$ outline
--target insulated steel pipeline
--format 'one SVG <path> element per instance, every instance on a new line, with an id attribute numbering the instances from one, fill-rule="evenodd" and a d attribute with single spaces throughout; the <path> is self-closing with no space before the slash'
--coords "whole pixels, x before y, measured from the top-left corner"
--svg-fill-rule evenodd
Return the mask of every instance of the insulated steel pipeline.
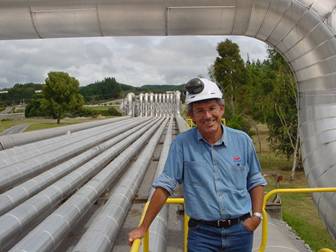
<path id="1" fill-rule="evenodd" d="M 167 236 L 167 232 L 168 214 L 169 206 L 165 205 L 156 217 L 151 225 L 149 230 L 151 239 L 150 238 L 149 249 L 150 251 L 161 252 L 166 252 Z M 165 138 L 158 165 L 154 178 L 160 175 L 163 170 L 168 154 L 172 139 L 172 128 L 173 118 L 171 118 L 167 129 Z M 153 188 L 150 193 L 150 198 L 154 192 Z"/>
<path id="2" fill-rule="evenodd" d="M 74 144 L 88 137 L 100 134 L 111 129 L 111 127 L 115 127 L 118 125 L 124 125 L 135 119 L 127 119 L 121 121 L 113 122 L 99 126 L 83 130 L 73 133 L 60 136 L 53 137 L 36 142 L 29 143 L 2 151 L 0 151 L 0 168 L 15 164 L 34 157 L 43 154 L 50 152 L 54 150 L 61 149 L 69 145 Z"/>
<path id="3" fill-rule="evenodd" d="M 114 244 L 116 238 L 130 207 L 131 207 L 132 201 L 140 184 L 144 177 L 145 173 L 158 142 L 166 125 L 167 121 L 166 119 L 151 139 L 134 164 L 129 168 L 120 181 L 116 184 L 110 197 L 103 209 L 94 219 L 85 233 L 75 247 L 73 251 L 81 252 L 88 251 L 92 252 L 97 251 L 98 252 L 110 251 Z"/>
<path id="4" fill-rule="evenodd" d="M 124 169 L 129 162 L 142 148 L 163 121 L 163 119 L 159 119 L 150 129 L 146 129 L 145 133 L 117 157 L 85 185 L 72 196 L 62 205 L 42 222 L 9 251 L 51 251 L 56 249 L 59 244 L 66 236 L 80 219 L 88 210 L 98 198 L 116 179 L 124 170 Z"/>
<path id="5" fill-rule="evenodd" d="M 52 137 L 58 136 L 66 133 L 69 131 L 74 132 L 89 128 L 94 127 L 101 125 L 119 121 L 131 118 L 127 116 L 123 116 L 125 117 L 120 117 L 104 120 L 92 122 L 82 123 L 80 124 L 67 126 L 58 128 L 41 130 L 37 132 L 31 132 L 21 133 L 3 136 L 0 136 L 0 150 L 8 149 L 14 146 L 17 146 L 33 142 Z"/>
<path id="6" fill-rule="evenodd" d="M 92 159 L 96 156 L 109 148 L 118 142 L 122 140 L 125 135 L 131 134 L 142 128 L 147 122 L 143 123 L 142 119 L 127 125 L 123 128 L 113 131 L 109 137 L 114 137 L 110 140 L 108 140 L 101 144 L 92 148 L 73 158 L 52 168 L 41 174 L 9 190 L 5 192 L 0 195 L 0 215 L 4 214 L 4 213 L 13 208 L 22 202 L 46 187 L 77 168 Z M 128 131 L 124 134 L 120 134 L 125 131 Z"/>
<path id="7" fill-rule="evenodd" d="M 82 137 L 82 141 L 74 143 L 59 149 L 43 154 L 39 156 L 28 159 L 22 162 L 16 163 L 13 164 L 0 169 L 0 193 L 18 183 L 22 182 L 27 179 L 39 173 L 40 173 L 54 165 L 56 165 L 63 161 L 76 155 L 98 144 L 103 141 L 107 138 L 114 135 L 114 130 L 119 130 L 120 126 L 127 126 L 118 124 L 113 126 L 103 134 L 99 135 L 99 137 L 95 135 L 88 137 L 85 136 L 85 133 Z"/>
<path id="8" fill-rule="evenodd" d="M 5 214 L 0 217 L 0 250 L 5 251 L 19 239 L 23 234 L 26 231 L 33 227 L 38 221 L 40 219 L 52 212 L 57 205 L 99 172 L 109 163 L 142 135 L 146 133 L 157 121 L 156 119 L 130 135 L 128 131 L 118 136 L 123 140 L 114 145 L 110 148 L 83 165 L 46 188 Z"/>

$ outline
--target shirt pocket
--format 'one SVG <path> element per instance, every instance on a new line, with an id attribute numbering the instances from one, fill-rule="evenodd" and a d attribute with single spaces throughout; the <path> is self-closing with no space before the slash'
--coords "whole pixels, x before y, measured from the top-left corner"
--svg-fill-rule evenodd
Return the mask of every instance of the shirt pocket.
<path id="1" fill-rule="evenodd" d="M 230 169 L 229 176 L 228 176 L 231 183 L 231 186 L 237 190 L 242 190 L 247 188 L 247 171 L 246 166 L 242 165 L 239 166 L 235 165 L 231 165 Z M 225 181 L 225 176 L 224 179 Z"/>

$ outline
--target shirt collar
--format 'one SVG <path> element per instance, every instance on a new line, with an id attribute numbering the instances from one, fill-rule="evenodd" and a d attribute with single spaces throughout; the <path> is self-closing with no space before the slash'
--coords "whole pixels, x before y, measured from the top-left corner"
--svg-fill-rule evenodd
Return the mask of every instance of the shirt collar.
<path id="1" fill-rule="evenodd" d="M 226 127 L 222 124 L 221 123 L 222 131 L 223 133 L 221 137 L 214 145 L 219 145 L 224 144 L 222 145 L 227 146 L 228 140 Z M 203 137 L 197 128 L 196 127 L 197 140 L 200 141 L 202 140 L 207 143 L 207 142 Z"/>

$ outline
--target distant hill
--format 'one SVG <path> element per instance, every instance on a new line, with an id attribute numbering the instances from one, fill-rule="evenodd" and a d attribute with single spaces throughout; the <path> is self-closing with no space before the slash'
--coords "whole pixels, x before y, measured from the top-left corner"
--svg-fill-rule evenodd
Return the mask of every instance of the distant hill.
<path id="1" fill-rule="evenodd" d="M 17 104 L 30 101 L 37 90 L 41 90 L 43 85 L 42 84 L 31 83 L 27 83 L 23 84 L 16 84 L 11 88 L 6 88 L 1 90 L 3 91 L 7 90 L 9 92 L 5 94 L 0 94 L 0 102 L 3 104 L 9 104 L 7 105 L 13 104 Z"/>
<path id="2" fill-rule="evenodd" d="M 108 99 L 115 99 L 124 98 L 128 92 L 132 92 L 136 94 L 148 92 L 159 93 L 163 93 L 167 91 L 175 91 L 177 90 L 182 91 L 184 86 L 183 84 L 181 85 L 144 85 L 140 87 L 136 87 L 129 85 L 119 83 L 113 78 L 105 78 L 104 80 L 96 82 L 80 88 L 80 92 L 84 97 L 87 102 L 95 102 L 102 101 Z"/>
<path id="3" fill-rule="evenodd" d="M 152 92 L 157 93 L 169 91 L 183 91 L 184 88 L 184 84 L 180 84 L 182 85 L 144 85 L 138 88 L 140 91 L 141 92 Z"/>
<path id="4" fill-rule="evenodd" d="M 98 81 L 89 85 L 80 87 L 80 92 L 84 97 L 87 102 L 94 102 L 101 101 L 109 99 L 117 99 L 124 98 L 128 92 L 132 92 L 136 94 L 148 92 L 159 93 L 163 93 L 167 91 L 174 91 L 178 90 L 182 92 L 184 85 L 144 85 L 140 87 L 119 83 L 113 78 L 108 77 L 101 81 Z M 6 90 L 9 92 L 5 94 L 0 94 L 0 103 L 5 104 L 18 104 L 22 102 L 29 102 L 37 90 L 42 90 L 44 84 L 28 83 L 23 84 L 16 84 L 11 88 L 6 88 L 1 90 Z"/>

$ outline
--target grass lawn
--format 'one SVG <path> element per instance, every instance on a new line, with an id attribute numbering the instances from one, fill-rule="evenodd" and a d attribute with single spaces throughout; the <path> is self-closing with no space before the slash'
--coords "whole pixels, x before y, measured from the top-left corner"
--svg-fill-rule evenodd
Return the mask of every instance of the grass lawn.
<path id="1" fill-rule="evenodd" d="M 4 131 L 4 130 L 9 128 L 15 125 L 20 124 L 22 123 L 16 123 L 16 121 L 22 121 L 20 120 L 0 120 L 0 133 Z"/>
<path id="2" fill-rule="evenodd" d="M 310 246 L 313 251 L 317 251 L 322 248 L 328 248 L 336 251 L 336 242 L 327 231 L 325 226 L 318 214 L 318 211 L 312 199 L 312 195 L 301 193 L 299 194 L 281 194 L 283 219 L 293 228 L 298 235 L 300 237 Z M 305 177 L 304 171 L 297 171 L 294 181 L 290 180 L 292 160 L 287 160 L 285 156 L 275 154 L 269 150 L 267 151 L 262 151 L 259 155 L 260 161 L 263 168 L 263 173 L 268 174 L 276 174 L 280 175 L 284 178 L 280 183 L 280 188 L 304 188 L 309 187 Z M 267 192 L 275 188 L 275 181 L 273 177 L 267 177 L 269 185 L 265 188 Z"/>
<path id="3" fill-rule="evenodd" d="M 86 108 L 92 110 L 108 110 L 110 106 L 83 106 Z"/>
<path id="4" fill-rule="evenodd" d="M 99 110 L 97 111 L 103 110 L 107 110 L 112 107 L 115 108 L 119 108 L 119 105 L 115 104 L 111 105 L 104 105 L 106 106 L 102 105 L 96 106 L 85 105 L 84 107 L 91 110 Z"/>

